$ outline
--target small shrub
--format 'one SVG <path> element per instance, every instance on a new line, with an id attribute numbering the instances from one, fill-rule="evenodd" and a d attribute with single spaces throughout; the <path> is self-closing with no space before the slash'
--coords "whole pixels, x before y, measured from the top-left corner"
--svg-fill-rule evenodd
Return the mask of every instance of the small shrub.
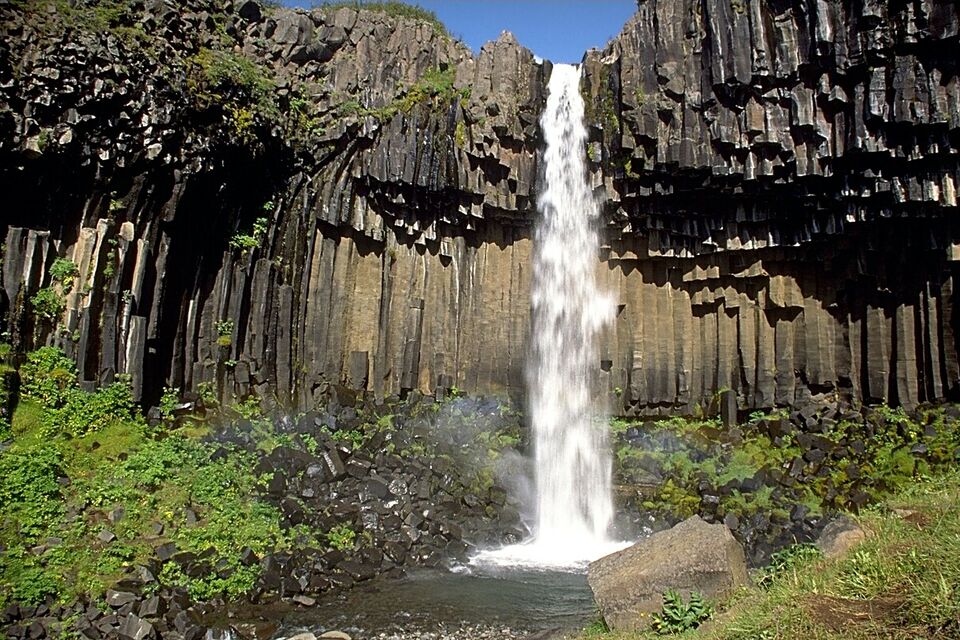
<path id="1" fill-rule="evenodd" d="M 57 290 L 52 287 L 47 287 L 39 290 L 30 300 L 35 315 L 41 318 L 52 321 L 60 317 L 66 309 L 66 302 L 63 297 Z"/>
<path id="2" fill-rule="evenodd" d="M 237 233 L 230 239 L 230 246 L 234 249 L 244 252 L 257 248 L 260 246 L 267 232 L 269 221 L 264 216 L 256 219 L 250 233 Z"/>
<path id="3" fill-rule="evenodd" d="M 259 420 L 264 418 L 264 415 L 260 399 L 255 395 L 250 395 L 242 401 L 236 404 L 234 408 L 241 418 L 248 420 Z"/>
<path id="4" fill-rule="evenodd" d="M 73 261 L 62 258 L 57 258 L 50 267 L 50 275 L 52 280 L 61 284 L 64 290 L 69 290 L 72 286 L 75 280 L 79 275 L 79 268 Z"/>
<path id="5" fill-rule="evenodd" d="M 138 408 L 133 398 L 129 376 L 117 375 L 117 381 L 92 393 L 88 393 L 78 389 L 68 393 L 66 401 L 62 407 L 47 409 L 42 418 L 46 431 L 51 434 L 62 432 L 74 437 L 80 437 L 103 429 L 111 424 L 121 421 L 140 421 L 140 416 Z"/>
<path id="6" fill-rule="evenodd" d="M 180 395 L 180 388 L 175 388 L 165 387 L 159 403 L 159 408 L 162 420 L 168 423 L 173 422 L 175 410 L 179 403 Z"/>
<path id="7" fill-rule="evenodd" d="M 697 627 L 712 616 L 713 612 L 712 606 L 703 599 L 702 595 L 696 592 L 691 593 L 689 603 L 685 603 L 682 597 L 677 591 L 669 590 L 663 596 L 664 602 L 661 611 L 652 615 L 652 627 L 659 635 L 665 635 L 682 633 Z"/>
<path id="8" fill-rule="evenodd" d="M 357 535 L 355 531 L 346 524 L 342 524 L 331 528 L 327 535 L 327 539 L 330 545 L 335 549 L 343 551 L 353 549 L 355 544 Z"/>
<path id="9" fill-rule="evenodd" d="M 43 347 L 28 354 L 26 362 L 20 367 L 21 381 L 21 389 L 24 396 L 38 401 L 45 407 L 58 407 L 65 403 L 69 394 L 76 386 L 76 368 L 74 362 L 56 347 Z"/>
<path id="10" fill-rule="evenodd" d="M 204 48 L 189 61 L 191 70 L 188 85 L 190 91 L 200 108 L 220 106 L 233 124 L 235 131 L 241 139 L 248 139 L 258 118 L 273 122 L 279 120 L 280 114 L 275 98 L 276 85 L 269 71 L 257 63 L 242 55 L 227 51 Z"/>
<path id="11" fill-rule="evenodd" d="M 232 345 L 232 335 L 234 327 L 234 324 L 232 320 L 223 320 L 216 323 L 216 329 L 218 336 L 217 342 L 219 346 L 228 347 Z"/>

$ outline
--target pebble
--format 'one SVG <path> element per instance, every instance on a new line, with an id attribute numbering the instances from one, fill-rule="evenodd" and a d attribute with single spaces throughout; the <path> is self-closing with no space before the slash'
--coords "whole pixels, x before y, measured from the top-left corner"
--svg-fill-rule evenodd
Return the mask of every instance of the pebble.
<path id="1" fill-rule="evenodd" d="M 525 638 L 531 634 L 527 631 L 500 626 L 462 624 L 456 627 L 443 627 L 436 631 L 428 631 L 416 630 L 392 632 L 388 633 L 382 632 L 375 636 L 378 640 L 504 640 Z"/>

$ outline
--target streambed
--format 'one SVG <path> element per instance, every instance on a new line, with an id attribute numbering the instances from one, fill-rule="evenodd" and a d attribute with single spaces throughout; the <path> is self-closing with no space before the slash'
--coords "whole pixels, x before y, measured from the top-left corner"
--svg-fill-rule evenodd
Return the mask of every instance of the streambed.
<path id="1" fill-rule="evenodd" d="M 593 619 L 595 608 L 585 574 L 492 567 L 470 567 L 458 572 L 431 570 L 416 570 L 399 579 L 378 579 L 357 586 L 347 592 L 320 599 L 314 607 L 279 610 L 279 627 L 273 638 L 286 638 L 307 630 L 316 634 L 331 630 L 345 631 L 355 639 L 374 638 L 454 638 L 468 640 L 484 638 L 519 638 L 549 630 L 581 628 Z"/>

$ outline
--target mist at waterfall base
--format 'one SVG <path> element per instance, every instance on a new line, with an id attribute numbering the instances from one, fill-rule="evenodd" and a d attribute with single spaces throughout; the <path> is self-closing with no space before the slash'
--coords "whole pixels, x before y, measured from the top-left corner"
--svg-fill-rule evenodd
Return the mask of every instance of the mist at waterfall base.
<path id="1" fill-rule="evenodd" d="M 535 518 L 532 537 L 522 543 L 479 553 L 473 560 L 474 564 L 574 570 L 625 545 L 609 538 L 613 514 L 611 483 L 611 460 L 606 441 L 606 431 L 596 420 L 593 377 L 597 365 L 596 336 L 613 319 L 614 301 L 596 286 L 595 267 L 599 242 L 596 228 L 599 208 L 588 183 L 585 162 L 586 129 L 583 122 L 584 105 L 579 89 L 580 69 L 572 65 L 555 65 L 549 82 L 547 105 L 540 122 L 545 141 L 543 187 L 538 202 L 538 220 L 535 228 L 532 309 L 531 354 L 527 370 L 529 413 L 534 440 Z"/>

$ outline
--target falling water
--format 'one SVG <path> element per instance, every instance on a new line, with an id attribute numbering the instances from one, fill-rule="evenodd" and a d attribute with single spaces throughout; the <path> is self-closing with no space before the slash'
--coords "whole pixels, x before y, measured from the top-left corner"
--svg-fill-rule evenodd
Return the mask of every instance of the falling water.
<path id="1" fill-rule="evenodd" d="M 595 346 L 597 333 L 612 319 L 613 300 L 598 289 L 595 276 L 598 247 L 597 225 L 598 207 L 587 181 L 585 155 L 586 131 L 583 122 L 583 102 L 579 90 L 580 70 L 573 65 L 555 65 L 549 83 L 549 96 L 540 122 L 546 143 L 544 184 L 537 204 L 540 215 L 536 230 L 532 293 L 532 355 L 527 372 L 532 426 L 535 440 L 536 520 L 533 536 L 525 542 L 487 554 L 485 559 L 504 563 L 557 567 L 581 565 L 619 547 L 607 537 L 612 515 L 610 456 L 606 448 L 605 430 L 595 418 L 591 379 L 598 362 Z"/>

